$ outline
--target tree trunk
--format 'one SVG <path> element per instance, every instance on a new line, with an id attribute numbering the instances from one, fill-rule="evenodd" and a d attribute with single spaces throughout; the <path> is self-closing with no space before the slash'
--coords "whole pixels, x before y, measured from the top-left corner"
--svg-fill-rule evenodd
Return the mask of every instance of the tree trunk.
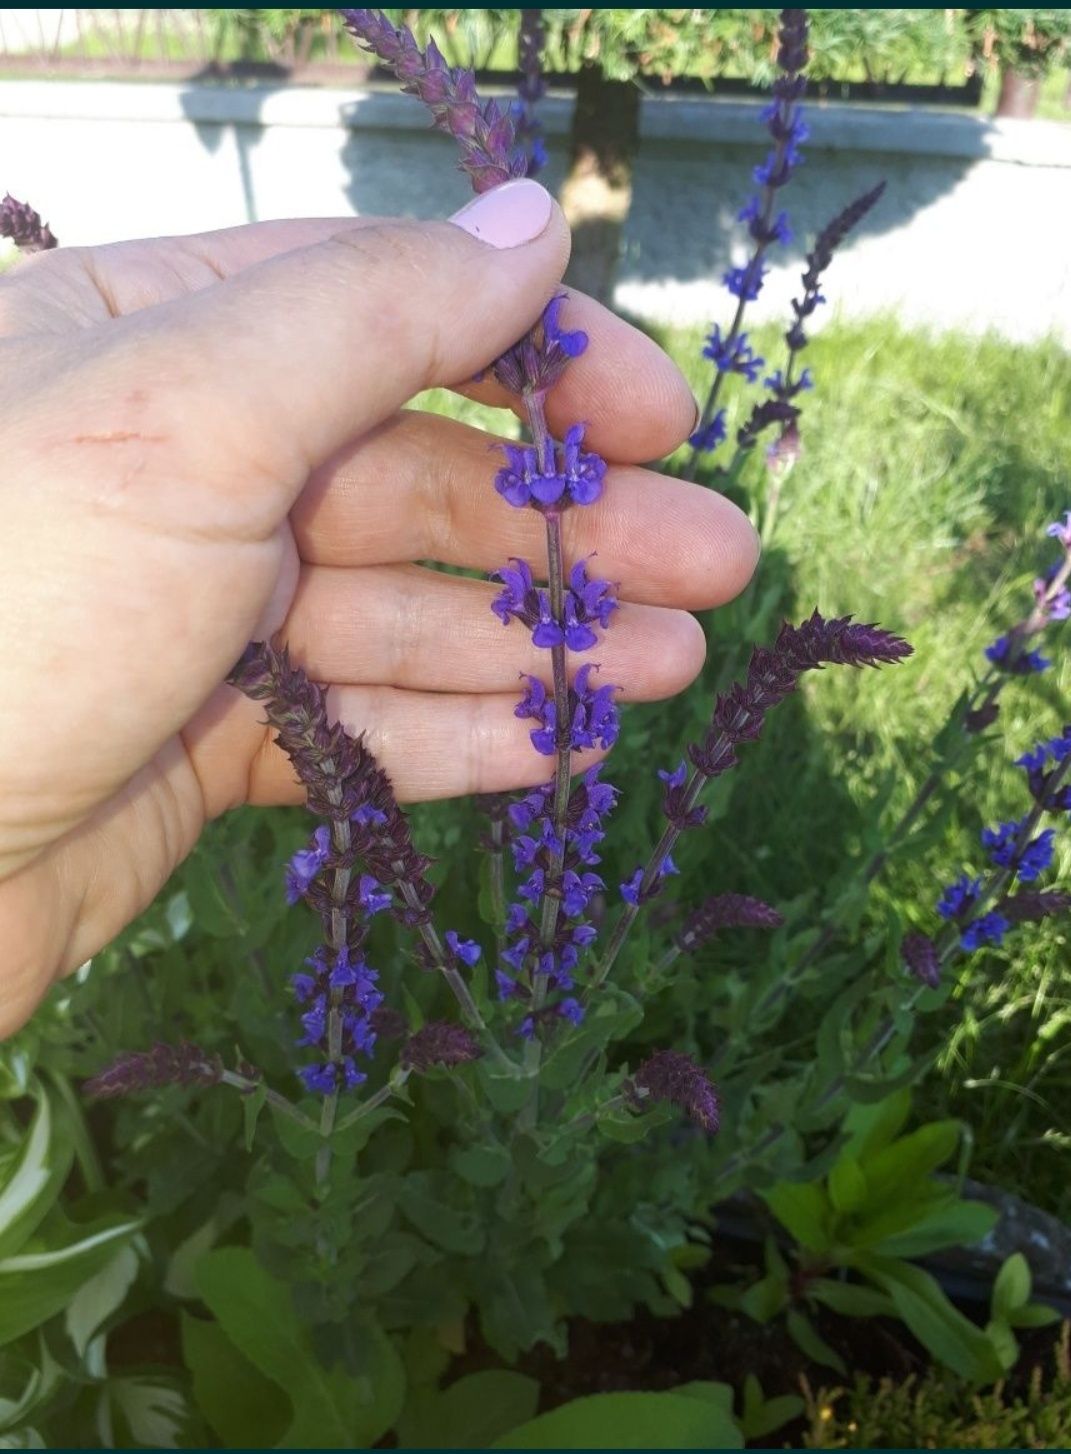
<path id="1" fill-rule="evenodd" d="M 573 250 L 566 283 L 604 302 L 610 302 L 621 242 L 622 229 L 631 204 L 633 162 L 639 146 L 640 91 L 636 83 L 607 80 L 597 65 L 586 62 L 579 73 L 571 136 L 570 167 L 561 192 L 561 204 L 573 230 Z"/>
<path id="2" fill-rule="evenodd" d="M 1003 117 L 1025 119 L 1032 118 L 1036 112 L 1040 93 L 1041 83 L 1040 78 L 1008 68 L 1002 72 L 1000 93 L 995 113 L 996 117 Z"/>

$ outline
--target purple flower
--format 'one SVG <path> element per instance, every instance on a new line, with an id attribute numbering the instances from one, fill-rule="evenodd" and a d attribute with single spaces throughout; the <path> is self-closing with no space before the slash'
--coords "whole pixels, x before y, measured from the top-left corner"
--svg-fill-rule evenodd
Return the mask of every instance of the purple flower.
<path id="1" fill-rule="evenodd" d="M 664 886 L 666 877 L 680 873 L 669 854 L 666 854 L 647 889 L 643 889 L 644 870 L 639 867 L 626 882 L 620 885 L 620 891 L 624 900 L 636 908 L 645 904 L 658 895 Z"/>
<path id="2" fill-rule="evenodd" d="M 1050 596 L 1052 571 L 1049 578 L 1041 577 L 1034 580 L 1033 589 L 1037 610 L 1045 620 L 1063 621 L 1071 615 L 1071 591 L 1063 586 Z"/>
<path id="3" fill-rule="evenodd" d="M 161 1088 L 172 1084 L 206 1087 L 219 1084 L 225 1068 L 219 1056 L 188 1042 L 172 1045 L 160 1042 L 147 1052 L 127 1052 L 120 1055 L 110 1065 L 86 1082 L 82 1088 L 85 1094 L 97 1099 L 112 1098 L 144 1090 Z"/>
<path id="4" fill-rule="evenodd" d="M 720 1124 L 720 1105 L 716 1090 L 703 1070 L 685 1054 L 671 1050 L 661 1050 L 656 1052 L 641 1065 L 633 1078 L 633 1086 L 645 1090 L 652 1099 L 669 1101 L 682 1109 L 696 1124 L 709 1133 L 716 1133 Z"/>
<path id="5" fill-rule="evenodd" d="M 1071 551 L 1071 511 L 1065 513 L 1062 523 L 1058 521 L 1051 523 L 1046 530 L 1047 536 L 1057 539 L 1065 550 Z"/>
<path id="6" fill-rule="evenodd" d="M 461 940 L 456 931 L 448 930 L 444 936 L 447 947 L 452 956 L 471 968 L 479 961 L 482 951 L 480 946 L 475 940 Z"/>
<path id="7" fill-rule="evenodd" d="M 472 71 L 448 66 L 432 40 L 423 53 L 410 31 L 404 26 L 396 28 L 380 11 L 365 9 L 344 9 L 340 12 L 349 31 L 365 48 L 374 52 L 403 81 L 403 90 L 420 98 L 431 112 L 434 128 L 457 139 L 462 153 L 461 168 L 468 173 L 478 194 L 527 172 L 527 158 L 514 148 L 514 125 L 495 101 L 479 101 Z"/>
<path id="8" fill-rule="evenodd" d="M 937 913 L 946 920 L 959 919 L 970 913 L 982 890 L 982 877 L 971 878 L 963 875 L 945 889 L 936 906 Z"/>
<path id="9" fill-rule="evenodd" d="M 1002 898 L 996 905 L 996 910 L 1013 924 L 1025 922 L 1039 922 L 1048 917 L 1065 912 L 1071 907 L 1071 893 L 1059 890 L 1023 890 L 1014 895 Z"/>
<path id="10" fill-rule="evenodd" d="M 719 409 L 707 424 L 701 424 L 689 438 L 688 443 L 694 450 L 702 452 L 711 452 L 726 439 L 726 413 L 725 409 Z"/>
<path id="11" fill-rule="evenodd" d="M 330 853 L 331 841 L 330 829 L 325 825 L 320 825 L 315 831 L 309 845 L 295 854 L 288 864 L 285 875 L 286 902 L 292 905 L 304 896 L 313 880 L 326 864 Z"/>
<path id="12" fill-rule="evenodd" d="M 919 982 L 930 988 L 937 989 L 940 983 L 940 958 L 935 944 L 928 936 L 920 932 L 912 932 L 905 936 L 901 945 L 901 954 L 904 962 L 908 969 Z"/>
<path id="13" fill-rule="evenodd" d="M 775 928 L 784 923 L 783 915 L 760 899 L 735 893 L 713 895 L 688 915 L 675 939 L 676 946 L 684 952 L 693 952 L 724 929 L 740 927 Z"/>
<path id="14" fill-rule="evenodd" d="M 616 740 L 618 729 L 617 714 L 612 695 L 617 689 L 610 684 L 593 690 L 589 684 L 590 673 L 596 668 L 586 663 L 579 670 L 568 694 L 569 743 L 574 750 L 590 749 L 596 746 L 611 747 Z M 518 718 L 533 718 L 543 724 L 529 733 L 533 744 L 543 755 L 554 755 L 557 749 L 557 707 L 553 697 L 538 679 L 526 675 L 527 689 L 515 711 Z"/>
<path id="15" fill-rule="evenodd" d="M 426 1072 L 437 1066 L 449 1068 L 480 1058 L 481 1050 L 471 1033 L 463 1026 L 446 1022 L 430 1021 L 406 1040 L 399 1060 L 403 1067 L 419 1072 Z"/>
<path id="16" fill-rule="evenodd" d="M 561 325 L 560 316 L 567 294 L 557 294 L 546 306 L 539 325 L 516 345 L 495 361 L 493 369 L 496 380 L 510 392 L 519 395 L 544 393 L 556 383 L 570 362 L 584 352 L 588 343 L 587 335 L 581 330 L 566 330 Z"/>
<path id="17" fill-rule="evenodd" d="M 542 56 L 544 37 L 542 14 L 539 9 L 526 8 L 521 10 L 518 49 L 519 71 L 518 100 L 513 103 L 512 112 L 518 142 L 528 158 L 527 176 L 535 176 L 546 163 L 546 150 L 534 109 L 545 93 L 546 87 L 542 72 Z"/>
<path id="18" fill-rule="evenodd" d="M 712 361 L 719 372 L 736 372 L 751 382 L 755 382 L 765 362 L 763 358 L 755 354 L 751 349 L 746 332 L 723 337 L 719 325 L 714 325 L 702 355 Z"/>
<path id="19" fill-rule="evenodd" d="M 578 1025 L 583 1021 L 585 1012 L 579 1001 L 573 997 L 566 997 L 557 1004 L 557 1011 L 560 1017 L 564 1018 L 574 1025 Z"/>
<path id="20" fill-rule="evenodd" d="M 723 276 L 723 282 L 730 293 L 738 299 L 745 302 L 754 301 L 758 298 L 767 270 L 757 257 L 750 260 L 744 265 L 729 268 Z"/>
<path id="21" fill-rule="evenodd" d="M 514 508 L 557 509 L 593 503 L 601 494 L 607 464 L 600 457 L 581 449 L 585 426 L 578 424 L 570 427 L 561 445 L 549 439 L 541 457 L 534 445 L 502 445 L 508 463 L 495 474 L 495 490 Z M 511 595 L 516 595 L 520 582 L 513 584 Z"/>
<path id="22" fill-rule="evenodd" d="M 19 202 L 7 193 L 0 203 L 0 236 L 13 240 L 20 251 L 29 253 L 52 249 L 58 246 L 58 240 L 38 213 L 28 204 Z"/>
<path id="23" fill-rule="evenodd" d="M 1001 635 L 985 649 L 985 655 L 990 662 L 1004 670 L 1017 675 L 1025 675 L 1042 672 L 1051 665 L 1051 661 L 1043 657 L 1036 650 L 1026 651 L 1019 646 L 1013 647 L 1008 635 Z"/>
<path id="24" fill-rule="evenodd" d="M 988 943 L 999 947 L 1011 925 L 1008 919 L 998 912 L 990 911 L 972 922 L 964 928 L 960 939 L 961 947 L 969 953 Z"/>
<path id="25" fill-rule="evenodd" d="M 753 239 L 764 247 L 776 242 L 786 247 L 792 240 L 793 236 L 787 213 L 783 210 L 779 212 L 768 221 L 765 220 L 765 210 L 759 197 L 753 195 L 737 215 L 737 220 L 749 224 L 748 230 Z"/>
<path id="26" fill-rule="evenodd" d="M 1055 834 L 1053 829 L 1046 830 L 1020 850 L 1017 845 L 1028 820 L 1025 816 L 1020 820 L 1001 823 L 996 829 L 984 829 L 981 835 L 982 844 L 989 850 L 991 860 L 999 866 L 1014 869 L 1019 879 L 1024 882 L 1035 881 L 1052 863 Z"/>

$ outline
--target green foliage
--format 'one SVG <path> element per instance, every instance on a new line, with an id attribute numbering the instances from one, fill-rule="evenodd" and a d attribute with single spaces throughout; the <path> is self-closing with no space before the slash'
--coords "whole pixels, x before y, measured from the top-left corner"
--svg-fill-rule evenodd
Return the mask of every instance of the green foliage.
<path id="1" fill-rule="evenodd" d="M 722 1386 L 692 1384 L 668 1393 L 635 1392 L 598 1394 L 580 1398 L 508 1431 L 491 1447 L 516 1449 L 742 1449 L 743 1437 L 727 1411 L 720 1393 L 712 1398 L 709 1391 L 722 1389 L 731 1401 L 731 1391 Z"/>
<path id="2" fill-rule="evenodd" d="M 1062 720 L 1061 677 L 1009 690 L 997 728 L 949 770 L 957 791 L 892 858 L 870 895 L 858 892 L 858 867 L 914 793 L 928 765 L 919 737 L 948 748 L 942 728 L 996 622 L 1014 616 L 1039 566 L 1038 535 L 1063 504 L 1071 370 L 1059 349 L 915 335 L 881 323 L 825 331 L 811 351 L 823 388 L 807 399 L 806 452 L 790 477 L 757 588 L 712 621 L 704 679 L 675 702 L 629 707 L 611 776 L 628 784 L 603 867 L 610 885 L 626 876 L 658 820 L 659 785 L 648 770 L 701 725 L 711 689 L 740 665 L 738 644 L 815 605 L 904 628 L 920 649 L 906 690 L 889 672 L 846 683 L 830 671 L 787 706 L 714 799 L 711 825 L 681 853 L 680 902 L 729 886 L 767 898 L 785 911 L 786 925 L 763 941 L 732 934 L 662 972 L 663 929 L 646 929 L 581 1036 L 556 1048 L 532 1126 L 516 1126 L 531 1086 L 482 1062 L 456 1076 L 411 1080 L 400 1099 L 340 1133 L 326 1190 L 316 1176 L 319 1135 L 230 1090 L 173 1090 L 93 1108 L 91 1137 L 69 1086 L 124 1050 L 172 1033 L 261 1066 L 269 1084 L 290 1090 L 291 1047 L 280 1029 L 280 987 L 315 942 L 315 925 L 283 905 L 278 872 L 308 831 L 303 814 L 245 812 L 222 819 L 140 922 L 75 978 L 0 1059 L 0 1195 L 12 1209 L 0 1235 L 47 1258 L 75 1247 L 87 1228 L 118 1231 L 105 1259 L 66 1257 L 32 1272 L 76 1268 L 62 1302 L 43 1296 L 2 1355 L 5 1438 L 31 1432 L 60 1447 L 165 1424 L 175 1442 L 271 1443 L 293 1426 L 328 1443 L 344 1420 L 426 1436 L 432 1420 L 462 1442 L 491 1441 L 531 1416 L 530 1386 L 508 1380 L 476 1397 L 429 1354 L 418 1368 L 412 1348 L 454 1349 L 468 1313 L 505 1363 L 541 1341 L 562 1350 L 565 1318 L 624 1319 L 640 1304 L 669 1317 L 688 1299 L 686 1240 L 695 1218 L 739 1185 L 765 1195 L 799 1234 L 799 1252 L 772 1251 L 759 1289 L 729 1289 L 756 1319 L 788 1317 L 795 1340 L 821 1360 L 820 1309 L 863 1318 L 896 1312 L 977 1377 L 1007 1365 L 1018 1331 L 1036 1317 L 1016 1266 L 1001 1276 L 986 1330 L 970 1325 L 903 1269 L 918 1252 L 978 1237 L 986 1217 L 931 1176 L 958 1146 L 956 1123 L 973 1120 L 972 1173 L 1009 1181 L 1056 1210 L 1068 1207 L 1062 1167 L 1069 1084 L 1053 1038 L 1066 1019 L 1063 928 L 1052 922 L 997 956 L 979 956 L 912 1026 L 895 951 L 897 927 L 928 922 L 936 872 L 970 858 L 981 819 L 1006 815 L 1017 776 L 1001 765 Z M 688 1048 L 713 1067 L 726 1101 L 718 1140 L 681 1134 L 675 1114 L 612 1104 L 627 1069 L 660 1043 Z M 442 914 L 463 933 L 477 932 L 478 865 L 455 850 L 476 836 L 471 806 L 441 803 L 415 814 L 419 845 L 443 863 Z M 370 951 L 389 999 L 427 1017 L 445 1010 L 434 978 L 414 974 L 394 925 L 377 921 Z M 169 1377 L 128 1346 L 150 1313 L 183 1355 L 184 1368 Z M 887 1005 L 902 1016 L 893 1043 L 865 1068 L 859 1059 Z M 811 967 L 795 972 L 825 916 L 837 931 Z M 746 1389 L 737 1421 L 748 1433 L 772 1416 Z M 666 339 L 698 381 L 697 335 Z M 497 416 L 451 399 L 450 412 L 503 427 Z M 768 503 L 762 478 L 744 479 L 757 517 Z M 217 1258 L 232 1280 L 201 1289 Z M 907 1079 L 927 1126 L 909 1122 Z M 577 1072 L 589 1059 L 602 1079 L 585 1083 Z M 806 1297 L 789 1285 L 805 1264 Z"/>
<path id="3" fill-rule="evenodd" d="M 975 1391 L 937 1369 L 920 1378 L 870 1380 L 859 1376 L 851 1387 L 822 1388 L 814 1393 L 806 1382 L 804 1389 L 808 1425 L 803 1436 L 803 1447 L 818 1449 L 915 1448 L 1006 1449 L 1066 1448 L 1071 1437 L 1071 1359 L 1068 1347 L 1071 1326 L 1065 1325 L 1049 1369 L 1035 1368 L 1023 1391 L 1012 1393 L 1002 1382 L 985 1391 Z"/>
<path id="4" fill-rule="evenodd" d="M 955 1309 L 933 1277 L 904 1258 L 980 1241 L 993 1226 L 996 1213 L 982 1204 L 960 1200 L 953 1187 L 931 1176 L 954 1153 L 961 1129 L 955 1122 L 934 1123 L 898 1137 L 893 1131 L 902 1121 L 902 1099 L 896 1096 L 886 1103 L 855 1109 L 849 1118 L 849 1139 L 822 1182 L 781 1182 L 762 1193 L 768 1209 L 797 1244 L 791 1267 L 771 1237 L 766 1244 L 766 1276 L 743 1291 L 731 1285 L 713 1289 L 715 1301 L 744 1311 L 761 1323 L 783 1313 L 790 1336 L 810 1359 L 846 1375 L 844 1362 L 821 1338 L 807 1313 L 820 1305 L 846 1316 L 898 1315 L 936 1361 L 976 1384 L 993 1382 L 1014 1363 L 1018 1351 L 1010 1326 L 1024 1311 L 1026 1323 L 1045 1309 L 1027 1311 L 1031 1280 L 1024 1260 L 1006 1263 L 994 1290 L 992 1318 L 983 1332 Z M 864 1280 L 864 1284 L 842 1280 L 851 1272 Z"/>

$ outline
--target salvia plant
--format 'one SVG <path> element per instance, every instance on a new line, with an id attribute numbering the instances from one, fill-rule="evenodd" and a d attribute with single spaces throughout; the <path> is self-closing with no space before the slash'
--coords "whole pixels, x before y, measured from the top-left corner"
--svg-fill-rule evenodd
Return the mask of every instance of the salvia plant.
<path id="1" fill-rule="evenodd" d="M 917 922 L 862 932 L 866 895 L 892 855 L 916 840 L 948 779 L 986 739 L 1006 684 L 1045 669 L 1038 638 L 1070 611 L 1071 519 L 1051 529 L 1062 555 L 1035 585 L 1032 607 L 987 649 L 987 668 L 934 740 L 930 772 L 912 803 L 820 906 L 806 896 L 776 907 L 717 878 L 703 902 L 680 905 L 671 896 L 677 861 L 712 834 L 730 776 L 808 672 L 901 664 L 912 647 L 881 627 L 818 612 L 774 629 L 716 694 L 702 726 L 657 768 L 659 810 L 653 847 L 611 879 L 605 862 L 627 856 L 609 837 L 623 793 L 589 756 L 612 749 L 621 729 L 616 686 L 600 677 L 599 646 L 615 625 L 617 586 L 599 575 L 596 557 L 568 559 L 562 521 L 614 489 L 579 420 L 556 439 L 547 422 L 546 397 L 589 344 L 560 293 L 549 301 L 536 327 L 487 369 L 519 403 L 527 435 L 488 465 L 487 509 L 532 511 L 543 519 L 546 558 L 501 562 L 490 607 L 506 632 L 528 634 L 546 667 L 525 679 L 515 710 L 547 772 L 538 788 L 478 800 L 481 892 L 473 904 L 420 846 L 367 742 L 332 719 L 325 693 L 277 641 L 251 642 L 228 680 L 259 705 L 306 792 L 315 827 L 290 849 L 278 886 L 263 894 L 248 854 L 225 855 L 207 878 L 190 864 L 197 914 L 225 944 L 238 943 L 243 894 L 258 903 L 228 1026 L 201 1015 L 197 1044 L 166 1027 L 188 1025 L 184 1003 L 137 984 L 146 1002 L 123 1016 L 125 1044 L 100 1022 L 101 992 L 91 973 L 75 990 L 102 1066 L 85 1086 L 90 1098 L 116 1100 L 116 1136 L 151 1213 L 166 1217 L 188 1193 L 165 1162 L 138 1169 L 138 1091 L 168 1110 L 159 1153 L 191 1137 L 215 1203 L 165 1291 L 206 1304 L 217 1323 L 183 1327 L 183 1349 L 204 1413 L 218 1429 L 229 1419 L 210 1372 L 235 1349 L 289 1394 L 296 1416 L 272 1434 L 294 1447 L 333 1439 L 307 1410 L 301 1362 L 333 1370 L 320 1392 L 353 1443 L 374 1442 L 396 1423 L 405 1376 L 434 1386 L 454 1329 L 475 1309 L 483 1338 L 508 1360 L 542 1339 L 563 1351 L 565 1317 L 625 1318 L 639 1301 L 669 1313 L 692 1296 L 683 1271 L 703 1260 L 712 1207 L 732 1193 L 814 1183 L 843 1165 L 850 1108 L 888 1105 L 930 1062 L 909 1050 L 917 1016 L 947 1002 L 961 960 L 1070 905 L 1071 896 L 1040 881 L 1052 862 L 1054 834 L 1041 820 L 1071 808 L 1071 730 L 1024 753 L 1024 811 L 984 832 L 978 862 L 918 908 Z M 742 325 L 773 250 L 792 235 L 780 196 L 803 160 L 807 14 L 782 11 L 773 98 L 763 115 L 771 146 L 741 213 L 749 253 L 725 275 L 734 317 L 712 329 L 704 352 L 714 369 L 685 474 L 726 441 L 723 389 L 729 377 L 763 390 L 712 483 L 727 489 L 760 437 L 774 430 L 773 465 L 795 457 L 807 371 L 798 366 L 834 250 L 880 198 L 880 185 L 847 206 L 821 231 L 809 252 L 778 367 L 759 357 Z M 375 10 L 343 9 L 342 22 L 459 145 L 460 167 L 478 193 L 542 166 L 538 18 L 525 20 L 520 95 L 512 105 L 479 96 L 473 76 Z M 0 229 L 25 248 L 56 245 L 33 209 L 6 198 Z M 168 953 L 190 928 L 165 910 L 155 928 L 132 932 L 123 954 Z M 279 1359 L 249 1332 L 289 1317 L 288 1283 L 307 1332 Z M 706 975 L 712 945 L 747 930 L 746 968 Z M 214 966 L 197 992 L 211 1001 L 235 966 Z M 265 827 L 273 855 L 289 830 Z M 232 1153 L 243 1137 L 253 1165 Z"/>

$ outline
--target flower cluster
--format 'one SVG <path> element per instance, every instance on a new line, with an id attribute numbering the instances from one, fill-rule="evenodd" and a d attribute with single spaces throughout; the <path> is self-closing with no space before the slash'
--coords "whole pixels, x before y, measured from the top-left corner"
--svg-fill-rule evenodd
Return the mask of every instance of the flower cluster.
<path id="1" fill-rule="evenodd" d="M 492 575 L 503 583 L 503 591 L 492 601 L 492 609 L 506 626 L 514 618 L 531 630 L 533 642 L 539 648 L 549 648 L 564 645 L 571 651 L 584 652 L 597 644 L 596 624 L 605 630 L 618 604 L 611 582 L 588 578 L 586 560 L 579 561 L 572 568 L 564 595 L 563 619 L 559 623 L 552 615 L 548 592 L 535 586 L 531 570 L 526 561 L 514 559 L 511 567 L 504 567 Z"/>
<path id="2" fill-rule="evenodd" d="M 147 1052 L 128 1052 L 121 1055 L 104 1070 L 84 1084 L 83 1089 L 87 1095 L 99 1099 L 116 1097 L 149 1089 L 159 1089 L 171 1084 L 206 1087 L 218 1084 L 223 1077 L 224 1067 L 219 1057 L 187 1042 L 171 1045 L 160 1042 Z"/>
<path id="3" fill-rule="evenodd" d="M 581 450 L 585 426 L 577 423 L 567 431 L 564 441 L 558 443 L 548 436 L 538 445 L 505 444 L 503 448 L 507 462 L 495 475 L 494 486 L 502 498 L 516 508 L 532 507 L 544 511 L 559 511 L 571 505 L 589 505 L 600 498 L 607 466 L 600 456 Z"/>
<path id="4" fill-rule="evenodd" d="M 460 168 L 468 174 L 476 192 L 481 193 L 505 181 L 527 174 L 527 158 L 515 147 L 513 122 L 494 100 L 484 101 L 477 96 L 474 75 L 469 69 L 449 67 L 433 41 L 423 51 L 407 27 L 395 27 L 382 12 L 369 9 L 344 9 L 340 12 L 348 30 L 363 47 L 376 55 L 403 82 L 402 90 L 419 98 L 431 111 L 433 128 L 453 137 L 461 149 Z"/>
<path id="5" fill-rule="evenodd" d="M 1052 664 L 1051 660 L 1029 645 L 1030 640 L 1041 633 L 1050 622 L 1067 620 L 1071 614 L 1071 590 L 1067 587 L 1071 574 L 1071 511 L 1063 519 L 1047 526 L 1046 535 L 1057 540 L 1061 548 L 1061 555 L 1033 584 L 1033 606 L 1026 616 L 985 648 L 985 657 L 1000 673 L 1011 676 L 1031 675 L 1045 671 Z M 997 712 L 992 710 L 981 721 L 967 724 L 976 731 L 992 722 Z"/>
<path id="6" fill-rule="evenodd" d="M 777 61 L 779 74 L 773 85 L 773 100 L 761 113 L 773 146 L 753 175 L 759 191 L 751 196 L 736 217 L 745 224 L 753 247 L 745 263 L 729 268 L 722 279 L 738 306 L 727 334 L 716 325 L 703 352 L 717 370 L 697 427 L 690 438 L 693 454 L 690 468 L 693 475 L 700 454 L 712 453 L 727 438 L 726 413 L 717 403 L 725 374 L 734 373 L 755 384 L 764 361 L 753 353 L 742 325 L 746 305 L 758 299 L 766 274 L 765 258 L 771 246 L 791 243 L 792 233 L 787 213 L 777 206 L 779 194 L 803 159 L 800 148 L 808 135 L 800 104 L 807 85 L 803 73 L 808 59 L 806 10 L 785 9 L 781 12 Z M 820 291 L 820 281 L 837 248 L 877 202 L 885 187 L 883 182 L 845 207 L 819 232 L 802 277 L 803 294 L 792 302 L 794 320 L 785 335 L 788 353 L 785 367 L 769 374 L 763 381 L 770 396 L 757 401 L 735 437 L 739 450 L 750 450 L 767 429 L 779 425 L 779 437 L 768 453 L 771 464 L 789 462 L 799 454 L 797 395 L 813 386 L 809 370 L 797 375 L 798 354 L 808 344 L 803 324 L 825 300 Z"/>
<path id="7" fill-rule="evenodd" d="M 377 913 L 389 911 L 402 922 L 423 931 L 430 938 L 432 966 L 447 969 L 451 960 L 471 964 L 471 948 L 450 933 L 444 948 L 428 928 L 433 889 L 426 872 L 431 860 L 418 852 L 387 777 L 361 737 L 354 738 L 328 716 L 324 690 L 290 662 L 287 651 L 252 642 L 230 675 L 230 683 L 265 706 L 267 719 L 305 787 L 310 810 L 324 820 L 286 868 L 285 883 L 288 902 L 306 901 L 323 923 L 324 942 L 291 979 L 303 1031 L 297 1045 L 315 1051 L 316 1059 L 299 1072 L 306 1089 L 322 1096 L 358 1086 L 367 1078 L 357 1062 L 371 1055 L 377 1039 L 375 1016 L 383 998 L 363 950 L 370 923 Z"/>
<path id="8" fill-rule="evenodd" d="M 0 237 L 6 237 L 14 241 L 17 247 L 24 252 L 34 252 L 52 249 L 58 246 L 58 241 L 48 225 L 32 207 L 7 194 L 0 203 Z"/>
<path id="9" fill-rule="evenodd" d="M 1013 926 L 1046 918 L 1071 908 L 1071 895 L 1059 891 L 1020 887 L 1016 893 L 1008 892 L 1012 884 L 1032 886 L 1052 866 L 1057 830 L 1049 828 L 1038 831 L 1042 814 L 1071 811 L 1071 783 L 1064 782 L 1071 765 L 1071 724 L 1058 737 L 1038 744 L 1015 761 L 1024 770 L 1034 807 L 1019 819 L 1004 821 L 981 831 L 981 844 L 990 859 L 990 871 L 980 874 L 963 873 L 943 888 L 935 906 L 937 914 L 950 928 L 943 948 L 918 931 L 906 936 L 900 951 L 908 970 L 922 983 L 935 989 L 939 983 L 941 962 L 955 947 L 968 954 L 987 945 L 1000 946 Z"/>
<path id="10" fill-rule="evenodd" d="M 638 1090 L 651 1099 L 668 1101 L 678 1106 L 702 1129 L 711 1134 L 717 1133 L 720 1123 L 720 1105 L 717 1091 L 703 1070 L 688 1056 L 681 1052 L 664 1049 L 656 1052 L 643 1063 L 632 1078 L 633 1094 Z"/>

